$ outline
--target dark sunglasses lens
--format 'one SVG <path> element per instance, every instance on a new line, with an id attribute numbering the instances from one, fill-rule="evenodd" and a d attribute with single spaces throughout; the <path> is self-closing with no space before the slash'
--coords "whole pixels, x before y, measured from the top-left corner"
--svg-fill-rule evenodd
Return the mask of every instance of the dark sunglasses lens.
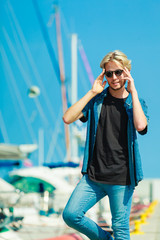
<path id="1" fill-rule="evenodd" d="M 113 76 L 113 72 L 111 71 L 106 71 L 106 73 L 105 73 L 108 78 L 111 78 Z"/>
<path id="2" fill-rule="evenodd" d="M 119 70 L 121 69 L 115 71 L 116 76 L 120 76 L 122 74 L 123 70 Z"/>

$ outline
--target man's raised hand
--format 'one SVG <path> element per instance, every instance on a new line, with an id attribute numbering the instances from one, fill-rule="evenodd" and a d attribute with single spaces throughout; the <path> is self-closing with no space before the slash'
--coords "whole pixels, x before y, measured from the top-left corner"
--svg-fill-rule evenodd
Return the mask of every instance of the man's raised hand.
<path id="1" fill-rule="evenodd" d="M 92 92 L 96 95 L 100 93 L 104 90 L 105 84 L 106 86 L 107 81 L 104 81 L 103 83 L 104 73 L 105 75 L 105 70 L 104 68 L 101 74 L 100 74 L 94 82 L 92 88 Z"/>
<path id="2" fill-rule="evenodd" d="M 123 69 L 126 76 L 124 78 L 127 82 L 128 80 L 127 90 L 131 93 L 137 89 L 135 89 L 134 80 L 131 75 L 129 70 L 125 67 L 124 69 Z"/>

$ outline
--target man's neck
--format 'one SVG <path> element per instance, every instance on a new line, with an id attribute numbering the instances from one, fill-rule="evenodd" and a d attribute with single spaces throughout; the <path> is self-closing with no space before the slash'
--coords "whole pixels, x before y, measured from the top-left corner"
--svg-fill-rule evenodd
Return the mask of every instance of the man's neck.
<path id="1" fill-rule="evenodd" d="M 128 92 L 125 88 L 125 87 L 122 88 L 118 90 L 113 90 L 113 89 L 109 87 L 109 92 L 113 97 L 118 98 L 124 98 L 128 97 L 129 93 Z"/>

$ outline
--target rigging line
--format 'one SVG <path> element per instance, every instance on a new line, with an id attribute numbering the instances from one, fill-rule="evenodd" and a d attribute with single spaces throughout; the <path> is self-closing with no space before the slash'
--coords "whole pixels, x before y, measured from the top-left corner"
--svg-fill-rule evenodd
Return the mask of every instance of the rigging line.
<path id="1" fill-rule="evenodd" d="M 60 71 L 59 66 L 57 62 L 56 58 L 51 42 L 47 31 L 41 14 L 36 0 L 32 0 L 33 5 L 35 9 L 36 15 L 37 13 L 37 18 L 38 18 L 41 30 L 46 44 L 47 48 L 50 58 L 53 68 L 56 74 L 58 81 L 60 76 Z"/>
<path id="2" fill-rule="evenodd" d="M 89 63 L 83 47 L 81 41 L 79 40 L 78 48 L 80 53 L 80 55 L 84 64 L 87 74 L 92 85 L 93 85 L 94 81 L 94 77 Z"/>
<path id="3" fill-rule="evenodd" d="M 37 142 L 35 137 L 34 132 L 31 125 L 29 123 L 29 118 L 27 114 L 27 112 L 25 108 L 25 106 L 22 99 L 21 95 L 17 86 L 16 83 L 11 67 L 9 62 L 5 51 L 3 47 L 2 48 L 2 57 L 4 64 L 5 62 L 6 68 L 6 69 L 10 77 L 10 79 L 12 83 L 14 91 L 21 108 L 21 110 L 23 114 L 24 119 L 28 128 L 29 132 L 33 142 Z"/>
<path id="4" fill-rule="evenodd" d="M 10 22 L 14 22 L 17 28 L 17 31 L 21 39 L 22 43 L 24 43 L 25 48 L 27 51 L 26 50 L 27 54 L 27 56 L 28 56 L 30 60 L 31 58 L 31 64 L 32 62 L 34 66 L 32 66 L 36 69 L 35 63 L 33 61 L 32 54 L 31 56 L 30 51 L 27 44 L 22 32 L 18 22 L 16 18 L 12 8 L 11 7 L 10 5 L 10 9 L 12 16 L 12 20 L 14 20 Z M 49 102 L 49 104 L 48 103 L 49 99 L 48 102 L 46 98 L 45 101 L 46 99 L 46 104 L 47 104 L 49 105 L 50 104 L 50 108 L 50 112 L 53 112 L 53 108 Z M 36 98 L 33 100 L 38 102 L 36 102 L 37 106 L 39 106 L 38 108 L 40 108 L 39 103 L 39 101 L 37 101 L 37 98 Z M 60 155 L 62 155 L 61 151 L 59 146 L 55 147 L 57 148 Z M 37 72 L 37 78 L 38 76 L 40 80 L 40 77 L 38 71 Z M 55 122 L 55 118 L 56 118 L 53 114 L 52 116 L 52 117 Z M 15 30 L 12 29 L 15 34 L 14 36 L 16 35 Z M 49 137 L 47 134 L 47 138 L 49 142 Z M 20 46 L 20 43 L 19 44 Z"/>
<path id="5" fill-rule="evenodd" d="M 53 120 L 55 121 L 56 117 L 53 110 L 53 107 L 49 99 L 44 86 L 42 82 L 41 77 L 37 69 L 37 67 L 32 56 L 31 52 L 29 48 L 26 40 L 20 26 L 15 14 L 13 10 L 13 9 L 9 3 L 9 9 L 12 16 L 13 21 L 10 21 L 11 26 L 17 45 L 21 46 L 22 43 L 23 48 L 21 49 L 24 50 L 25 54 L 28 57 L 26 58 L 29 63 L 29 65 L 31 65 L 33 73 L 40 87 L 46 102 L 46 106 L 48 107 L 49 113 L 50 113 Z M 16 35 L 12 22 L 14 21 L 16 28 L 17 31 L 19 35 L 21 42 L 21 45 L 19 40 L 18 41 L 17 33 Z M 10 19 L 9 13 L 8 16 Z M 21 50 L 20 52 L 22 52 Z"/>
<path id="6" fill-rule="evenodd" d="M 82 65 L 83 63 L 79 61 L 79 77 L 81 80 L 81 86 L 85 94 L 88 90 L 89 88 L 90 90 L 91 84 L 89 80 L 88 82 L 88 77 L 86 82 L 86 72 L 84 68 L 84 65 Z"/>
<path id="7" fill-rule="evenodd" d="M 6 143 L 7 143 L 11 142 L 9 141 L 9 137 L 7 133 L 7 131 L 4 120 L 3 119 L 2 113 L 0 110 L 0 124 L 1 128 L 0 126 L 2 134 L 2 135 L 4 139 L 5 144 Z"/>
<path id="8" fill-rule="evenodd" d="M 26 134 L 24 130 L 24 121 L 22 119 L 19 109 L 19 104 L 18 106 L 17 102 L 15 98 L 15 95 L 13 91 L 13 89 L 10 83 L 7 84 L 8 86 L 11 98 L 16 114 L 17 118 L 18 117 L 20 124 L 19 128 L 20 128 L 23 134 L 22 137 L 23 135 L 23 140 L 27 142 L 28 140 L 26 136 Z M 7 78 L 7 73 L 3 70 L 5 77 L 5 81 Z"/>
<path id="9" fill-rule="evenodd" d="M 15 60 L 20 71 L 27 86 L 28 87 L 32 86 L 31 85 L 31 82 L 29 77 L 27 75 L 20 60 L 19 59 L 18 55 L 14 48 L 12 43 L 4 27 L 3 27 L 2 31 L 3 31 L 6 41 L 13 56 L 13 57 Z M 42 118 L 46 125 L 48 125 L 49 124 L 47 119 L 40 104 L 38 99 L 37 98 L 35 102 L 37 107 L 37 108 Z"/>
<path id="10" fill-rule="evenodd" d="M 19 105 L 18 105 L 16 100 L 15 98 L 15 94 L 13 93 L 13 89 L 10 83 L 8 85 L 12 101 L 15 111 L 16 115 L 18 118 L 20 123 L 19 128 L 20 130 L 21 128 L 21 131 L 23 135 L 22 134 L 23 141 L 27 142 L 28 140 L 27 136 L 26 138 L 26 133 L 24 129 L 24 122 L 21 116 L 19 109 Z M 5 81 L 7 78 L 7 74 L 5 73 L 6 76 Z"/>
<path id="11" fill-rule="evenodd" d="M 6 7 L 5 8 L 6 14 L 8 18 L 8 20 L 7 18 L 9 25 L 10 23 L 11 31 L 9 31 L 13 33 L 13 37 L 15 41 L 18 51 L 18 53 L 21 59 L 22 58 L 23 58 L 26 66 L 27 66 L 26 60 L 25 60 L 23 52 L 24 50 L 21 45 L 19 37 L 17 31 L 18 33 L 17 28 L 18 27 L 15 27 L 18 21 L 17 20 L 13 10 L 9 3 L 8 4 L 9 5 L 7 9 L 7 4 Z M 13 24 L 14 22 L 14 26 Z"/>
<path id="12" fill-rule="evenodd" d="M 52 134 L 52 138 L 50 142 L 48 153 L 46 159 L 46 163 L 50 163 L 52 158 L 54 154 L 55 149 L 57 146 L 57 141 L 59 132 L 60 133 L 62 121 L 61 114 L 62 116 L 61 110 L 60 108 L 57 120 L 55 126 L 55 128 Z M 63 160 L 64 155 L 63 157 L 62 154 L 61 148 L 59 152 L 61 155 Z"/>

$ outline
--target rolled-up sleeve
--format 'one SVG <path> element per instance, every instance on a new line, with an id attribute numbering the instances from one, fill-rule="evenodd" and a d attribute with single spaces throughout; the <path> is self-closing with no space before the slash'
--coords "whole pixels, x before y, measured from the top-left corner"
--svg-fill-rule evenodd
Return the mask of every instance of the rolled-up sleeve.
<path id="1" fill-rule="evenodd" d="M 148 111 L 148 107 L 146 103 L 143 99 L 140 99 L 140 102 L 144 113 L 147 119 L 147 124 L 148 124 L 150 119 L 149 118 Z"/>
<path id="2" fill-rule="evenodd" d="M 139 134 L 144 135 L 146 134 L 148 130 L 148 126 L 150 119 L 149 118 L 148 111 L 148 107 L 146 103 L 143 99 L 140 99 L 140 101 L 142 108 L 147 120 L 147 124 L 146 128 L 142 131 L 139 132 Z"/>
<path id="3" fill-rule="evenodd" d="M 87 122 L 88 118 L 88 112 L 91 106 L 91 104 L 92 100 L 90 101 L 89 101 L 83 109 L 82 112 L 83 114 L 83 118 L 82 116 L 79 120 L 83 122 Z"/>

